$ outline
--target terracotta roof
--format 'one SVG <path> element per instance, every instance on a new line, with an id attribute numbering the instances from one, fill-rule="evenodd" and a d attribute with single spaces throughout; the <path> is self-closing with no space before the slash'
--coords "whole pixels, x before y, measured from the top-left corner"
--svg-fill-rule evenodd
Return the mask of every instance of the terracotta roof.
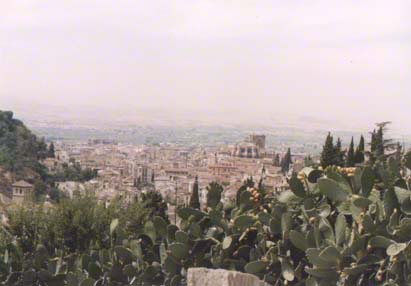
<path id="1" fill-rule="evenodd" d="M 11 186 L 16 187 L 20 187 L 24 188 L 24 187 L 28 188 L 29 187 L 33 187 L 33 185 L 23 180 L 19 180 L 21 181 L 16 182 Z"/>

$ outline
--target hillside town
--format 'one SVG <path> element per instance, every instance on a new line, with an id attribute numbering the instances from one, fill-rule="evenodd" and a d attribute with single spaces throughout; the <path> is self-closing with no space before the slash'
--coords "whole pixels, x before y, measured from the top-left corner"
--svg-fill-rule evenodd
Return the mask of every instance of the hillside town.
<path id="1" fill-rule="evenodd" d="M 287 175 L 302 170 L 304 158 L 302 155 L 292 156 L 292 162 L 285 173 L 277 160 L 285 154 L 276 154 L 273 148 L 269 148 L 266 144 L 264 135 L 251 134 L 241 142 L 231 145 L 215 147 L 185 146 L 167 143 L 149 146 L 143 145 L 120 144 L 111 140 L 95 140 L 91 139 L 86 142 L 68 142 L 60 141 L 54 142 L 55 153 L 54 157 L 44 159 L 43 163 L 51 174 L 58 172 L 64 165 L 79 164 L 83 168 L 89 168 L 97 171 L 97 176 L 87 182 L 71 181 L 64 181 L 56 182 L 57 189 L 67 197 L 72 198 L 77 195 L 92 192 L 101 203 L 108 204 L 116 197 L 131 200 L 142 192 L 153 190 L 159 191 L 169 206 L 169 212 L 173 212 L 175 205 L 182 206 L 187 205 L 192 192 L 194 183 L 198 184 L 201 204 L 205 205 L 208 185 L 212 182 L 217 182 L 224 187 L 223 202 L 229 202 L 234 200 L 237 191 L 247 178 L 251 178 L 257 183 L 262 182 L 265 188 L 274 191 L 279 191 L 287 188 Z M 33 191 L 33 186 L 23 180 L 13 183 L 13 196 L 12 201 L 20 203 L 27 199 Z"/>

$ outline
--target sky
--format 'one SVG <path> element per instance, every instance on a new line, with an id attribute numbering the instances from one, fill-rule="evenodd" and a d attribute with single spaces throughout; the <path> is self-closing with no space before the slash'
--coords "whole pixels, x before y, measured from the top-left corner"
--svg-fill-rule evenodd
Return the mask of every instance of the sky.
<path id="1" fill-rule="evenodd" d="M 247 118 L 250 122 L 261 120 L 261 115 L 300 116 L 306 120 L 312 118 L 333 122 L 336 117 L 340 123 L 351 122 L 351 126 L 367 125 L 389 119 L 406 132 L 411 132 L 409 112 L 411 108 L 411 0 L 348 0 L 340 1 L 318 0 L 267 0 L 218 0 L 214 1 L 176 0 L 129 1 L 117 0 L 0 0 L 0 109 L 18 109 L 24 107 L 34 113 L 50 106 L 77 108 L 86 106 L 96 111 L 105 108 L 121 110 L 155 110 L 166 113 L 193 112 L 199 117 L 214 114 L 234 120 L 236 116 Z"/>

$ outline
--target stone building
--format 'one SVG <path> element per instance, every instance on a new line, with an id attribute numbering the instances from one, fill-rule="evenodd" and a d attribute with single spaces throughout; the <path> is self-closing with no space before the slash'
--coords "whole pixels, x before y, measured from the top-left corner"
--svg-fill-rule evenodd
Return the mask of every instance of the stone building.
<path id="1" fill-rule="evenodd" d="M 266 139 L 265 135 L 258 135 L 252 134 L 247 138 L 243 141 L 238 143 L 232 148 L 231 155 L 236 157 L 247 158 L 261 158 L 265 152 L 265 139 Z"/>
<path id="2" fill-rule="evenodd" d="M 153 181 L 153 177 L 154 173 L 152 168 L 151 168 L 146 165 L 139 165 L 135 168 L 134 177 L 137 181 L 138 180 L 140 179 L 141 183 L 146 184 L 150 184 L 154 183 Z"/>
<path id="3" fill-rule="evenodd" d="M 16 203 L 21 203 L 25 201 L 30 201 L 33 199 L 34 195 L 34 189 L 33 185 L 23 180 L 16 182 L 12 185 L 13 193 L 12 197 L 12 201 Z"/>
<path id="4" fill-rule="evenodd" d="M 259 158 L 260 156 L 260 151 L 258 146 L 251 142 L 240 142 L 234 146 L 232 153 L 232 156 L 243 158 Z"/>
<path id="5" fill-rule="evenodd" d="M 225 163 L 221 163 L 217 164 L 213 164 L 208 166 L 209 172 L 214 176 L 221 176 L 225 178 L 229 178 L 230 176 L 234 175 L 237 170 L 237 167 L 231 164 Z"/>
<path id="6" fill-rule="evenodd" d="M 266 142 L 266 136 L 264 135 L 260 135 L 252 134 L 251 136 L 250 134 L 248 141 L 252 142 L 253 143 L 261 150 L 265 150 Z"/>

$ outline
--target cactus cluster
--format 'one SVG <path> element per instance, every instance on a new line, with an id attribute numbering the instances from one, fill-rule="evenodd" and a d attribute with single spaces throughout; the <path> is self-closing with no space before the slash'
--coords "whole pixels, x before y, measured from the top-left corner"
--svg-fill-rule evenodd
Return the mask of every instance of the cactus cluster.
<path id="1" fill-rule="evenodd" d="M 135 238 L 125 236 L 117 220 L 113 220 L 110 227 L 111 246 L 107 249 L 93 249 L 85 253 L 74 253 L 67 255 L 57 252 L 57 256 L 50 258 L 45 247 L 39 245 L 34 253 L 23 255 L 15 245 L 10 244 L 0 260 L 0 272 L 7 276 L 4 285 L 161 285 L 172 286 L 185 285 L 187 270 L 192 267 L 220 268 L 241 271 L 256 275 L 271 285 L 373 285 L 398 286 L 411 284 L 411 194 L 408 174 L 411 167 L 411 153 L 401 158 L 392 157 L 381 163 L 350 168 L 329 167 L 325 169 L 307 168 L 289 180 L 290 190 L 278 194 L 255 188 L 250 180 L 238 191 L 236 203 L 230 206 L 221 204 L 222 187 L 215 183 L 210 185 L 207 200 L 207 207 L 203 210 L 187 207 L 178 208 L 177 212 L 181 222 L 179 226 L 171 224 L 158 215 L 145 223 L 143 232 Z"/>

